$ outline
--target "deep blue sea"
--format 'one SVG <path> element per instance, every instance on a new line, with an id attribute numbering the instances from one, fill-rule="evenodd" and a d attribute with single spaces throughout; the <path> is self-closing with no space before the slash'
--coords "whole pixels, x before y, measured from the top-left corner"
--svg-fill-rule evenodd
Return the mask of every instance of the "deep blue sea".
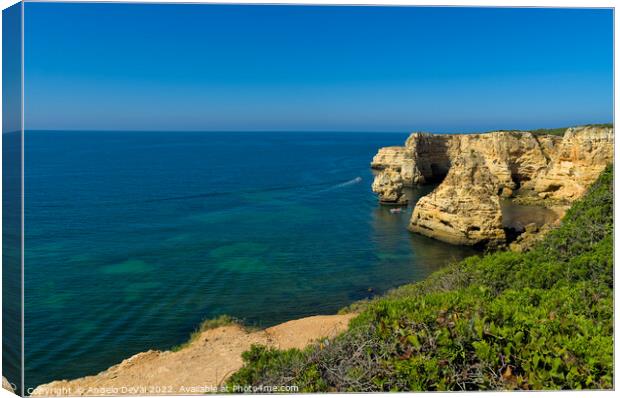
<path id="1" fill-rule="evenodd" d="M 267 326 L 303 316 L 335 313 L 340 307 L 408 282 L 420 280 L 449 262 L 470 255 L 472 251 L 407 233 L 406 226 L 411 210 L 398 215 L 379 205 L 371 191 L 372 173 L 368 165 L 379 147 L 402 144 L 408 135 L 388 133 L 210 132 L 25 132 L 25 309 L 26 388 L 54 380 L 97 373 L 129 356 L 151 348 L 166 349 L 185 341 L 192 330 L 204 319 L 227 313 L 255 326 Z M 427 193 L 432 187 L 410 193 L 415 197 Z"/>

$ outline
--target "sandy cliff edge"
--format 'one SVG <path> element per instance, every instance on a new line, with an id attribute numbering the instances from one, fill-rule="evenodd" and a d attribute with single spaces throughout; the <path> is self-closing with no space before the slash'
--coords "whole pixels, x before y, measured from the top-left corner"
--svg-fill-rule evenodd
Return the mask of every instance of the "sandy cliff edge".
<path id="1" fill-rule="evenodd" d="M 347 329 L 349 322 L 356 314 L 313 316 L 290 321 L 260 331 L 248 331 L 238 325 L 227 325 L 204 331 L 186 347 L 178 351 L 163 351 L 151 350 L 137 354 L 121 362 L 96 375 L 70 380 L 55 381 L 39 386 L 32 392 L 33 396 L 148 395 L 201 394 L 209 392 L 216 392 L 226 379 L 243 365 L 241 354 L 255 344 L 260 344 L 280 349 L 303 348 L 315 340 L 325 337 L 334 337 Z"/>

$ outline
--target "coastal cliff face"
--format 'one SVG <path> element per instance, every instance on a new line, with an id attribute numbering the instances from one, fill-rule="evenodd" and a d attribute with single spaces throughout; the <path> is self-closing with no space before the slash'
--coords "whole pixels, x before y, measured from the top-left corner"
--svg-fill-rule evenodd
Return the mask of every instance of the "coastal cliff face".
<path id="1" fill-rule="evenodd" d="M 416 205 L 409 226 L 409 230 L 454 244 L 469 245 L 482 245 L 493 247 L 500 245 L 505 241 L 505 233 L 503 229 L 499 196 L 496 194 L 499 186 L 499 180 L 490 170 L 484 157 L 473 151 L 468 151 L 455 159 L 443 183 L 430 194 L 420 199 Z"/>
<path id="2" fill-rule="evenodd" d="M 598 177 L 605 167 L 613 161 L 613 127 L 594 127 L 586 126 L 568 129 L 558 147 L 551 157 L 548 167 L 540 174 L 533 184 L 533 190 L 538 193 L 541 198 L 564 199 L 572 201 L 582 196 L 586 190 Z"/>
<path id="3" fill-rule="evenodd" d="M 435 191 L 419 200 L 409 225 L 412 231 L 452 243 L 472 245 L 500 245 L 506 239 L 498 231 L 498 218 L 501 227 L 500 198 L 511 198 L 531 204 L 546 204 L 550 201 L 567 205 L 582 196 L 590 185 L 613 159 L 613 128 L 606 126 L 581 126 L 567 129 L 563 137 L 551 135 L 536 136 L 529 132 L 516 132 L 502 131 L 480 134 L 446 134 L 412 133 L 406 141 L 404 147 L 394 147 L 382 148 L 374 158 L 371 167 L 392 172 L 378 175 L 381 180 L 381 186 L 390 186 L 389 178 L 393 179 L 395 185 L 411 186 L 433 182 L 442 181 Z"/>
<path id="4" fill-rule="evenodd" d="M 520 183 L 530 181 L 542 170 L 546 169 L 551 158 L 559 152 L 559 144 L 563 138 L 554 136 L 536 137 L 528 132 L 500 132 L 481 134 L 446 134 L 412 133 L 403 147 L 393 147 L 381 148 L 371 163 L 371 167 L 378 169 L 392 169 L 399 172 L 405 186 L 410 186 L 440 181 L 446 176 L 456 158 L 466 151 L 473 151 L 484 157 L 490 170 L 498 179 L 501 187 L 513 190 L 519 187 Z"/>
<path id="5" fill-rule="evenodd" d="M 371 167 L 375 169 L 381 170 L 388 167 L 396 170 L 400 171 L 403 164 L 406 160 L 411 160 L 411 155 L 407 153 L 407 148 L 405 147 L 391 146 L 393 147 L 386 147 L 380 148 L 377 154 L 373 158 L 371 163 Z"/>

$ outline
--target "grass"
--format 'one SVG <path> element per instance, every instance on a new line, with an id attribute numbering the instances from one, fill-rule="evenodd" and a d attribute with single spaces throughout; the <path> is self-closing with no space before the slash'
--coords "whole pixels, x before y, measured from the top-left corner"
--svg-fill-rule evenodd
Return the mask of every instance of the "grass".
<path id="1" fill-rule="evenodd" d="M 500 252 L 471 257 L 435 273 L 423 282 L 403 286 L 378 299 L 357 303 L 348 309 L 361 312 L 351 323 L 348 331 L 333 339 L 314 344 L 303 350 L 279 350 L 256 345 L 243 355 L 244 366 L 228 380 L 229 385 L 297 385 L 302 392 L 327 391 L 396 391 L 550 389 L 612 389 L 613 385 L 613 176 L 611 165 L 602 174 L 582 199 L 574 203 L 560 226 L 527 253 Z"/>
<path id="2" fill-rule="evenodd" d="M 228 315 L 220 315 L 219 317 L 204 320 L 190 335 L 189 339 L 185 342 L 181 344 L 172 347 L 170 351 L 179 351 L 187 347 L 193 343 L 202 333 L 208 330 L 223 326 L 227 326 L 236 324 L 241 325 L 240 321 Z"/>

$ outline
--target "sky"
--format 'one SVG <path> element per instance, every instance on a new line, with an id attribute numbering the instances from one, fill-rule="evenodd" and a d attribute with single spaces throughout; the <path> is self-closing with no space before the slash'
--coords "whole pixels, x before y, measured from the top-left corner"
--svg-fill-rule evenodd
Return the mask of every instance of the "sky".
<path id="1" fill-rule="evenodd" d="M 21 3 L 17 3 L 9 7 L 2 11 L 2 81 L 3 85 L 2 92 L 2 132 L 16 132 L 21 130 L 21 107 L 22 103 L 21 90 L 21 73 L 22 69 L 21 56 Z"/>
<path id="2" fill-rule="evenodd" d="M 460 132 L 499 129 L 525 129 L 611 122 L 613 117 L 613 14 L 611 9 L 473 8 L 206 5 L 188 4 L 101 4 L 25 3 L 25 129 L 122 130 L 146 130 L 409 131 Z"/>

